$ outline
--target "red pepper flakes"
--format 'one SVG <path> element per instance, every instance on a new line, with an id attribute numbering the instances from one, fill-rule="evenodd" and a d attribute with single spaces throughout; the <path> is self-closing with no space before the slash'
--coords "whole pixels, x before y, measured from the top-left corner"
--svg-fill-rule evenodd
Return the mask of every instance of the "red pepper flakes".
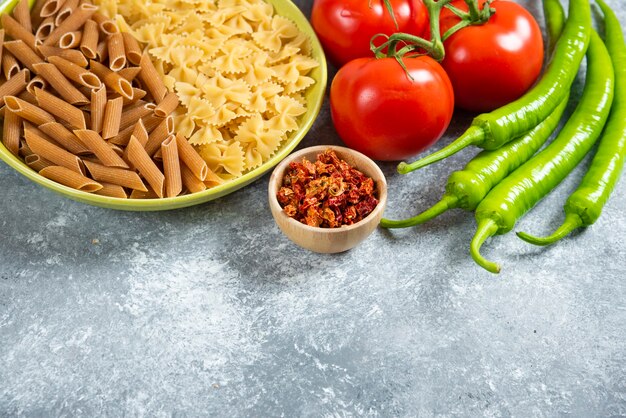
<path id="1" fill-rule="evenodd" d="M 317 227 L 332 228 L 353 224 L 361 220 L 371 213 L 378 203 L 375 193 L 375 184 L 373 180 L 338 157 L 332 149 L 328 149 L 323 153 L 318 155 L 317 160 L 313 163 L 304 158 L 300 163 L 292 161 L 283 179 L 283 185 L 277 193 L 277 199 L 286 214 L 304 224 Z"/>

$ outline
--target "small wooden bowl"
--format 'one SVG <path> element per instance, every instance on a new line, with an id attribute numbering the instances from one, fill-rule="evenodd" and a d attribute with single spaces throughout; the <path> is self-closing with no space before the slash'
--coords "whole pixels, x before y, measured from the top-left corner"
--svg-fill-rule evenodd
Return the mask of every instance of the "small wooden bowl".
<path id="1" fill-rule="evenodd" d="M 271 212 L 279 228 L 292 241 L 303 248 L 320 253 L 337 253 L 351 249 L 370 235 L 378 225 L 385 209 L 387 198 L 387 185 L 384 175 L 378 166 L 371 159 L 360 153 L 351 149 L 337 146 L 322 145 L 303 149 L 286 157 L 274 170 L 269 180 L 268 195 Z M 291 162 L 301 161 L 304 156 L 313 163 L 322 152 L 330 148 L 335 151 L 337 156 L 373 179 L 376 185 L 377 197 L 379 202 L 375 209 L 364 219 L 352 225 L 335 228 L 325 228 L 308 226 L 288 216 L 283 210 L 278 201 L 276 196 L 282 184 L 285 172 Z"/>

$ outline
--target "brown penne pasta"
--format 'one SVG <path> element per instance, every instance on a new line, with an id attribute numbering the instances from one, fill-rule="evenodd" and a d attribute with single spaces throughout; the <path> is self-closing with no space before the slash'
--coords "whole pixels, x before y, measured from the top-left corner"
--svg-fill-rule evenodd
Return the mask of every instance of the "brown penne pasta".
<path id="1" fill-rule="evenodd" d="M 58 47 L 40 45 L 38 48 L 39 52 L 47 59 L 49 60 L 49 57 L 58 57 L 70 62 L 78 66 L 83 68 L 87 68 L 88 62 L 84 55 L 80 51 L 76 50 L 58 48 Z"/>
<path id="2" fill-rule="evenodd" d="M 125 96 L 124 99 L 124 105 L 125 107 L 133 105 L 140 101 L 141 101 L 141 99 L 147 95 L 147 92 L 143 90 L 137 88 L 133 88 L 133 98 L 128 100 Z"/>
<path id="3" fill-rule="evenodd" d="M 95 194 L 103 196 L 116 198 L 127 199 L 128 195 L 126 191 L 122 186 L 101 182 L 102 189 L 95 191 Z"/>
<path id="4" fill-rule="evenodd" d="M 109 61 L 109 68 L 113 71 L 118 71 L 122 69 L 126 66 L 126 56 L 124 48 L 123 38 L 122 34 L 118 32 L 110 35 L 107 40 L 107 44 Z"/>
<path id="5" fill-rule="evenodd" d="M 3 72 L 6 80 L 8 80 L 20 72 L 21 69 L 19 63 L 11 53 L 3 50 L 2 67 Z"/>
<path id="6" fill-rule="evenodd" d="M 30 93 L 34 95 L 35 93 L 35 89 L 45 89 L 48 85 L 47 81 L 43 78 L 41 76 L 37 75 L 30 80 L 26 87 L 26 90 Z"/>
<path id="7" fill-rule="evenodd" d="M 142 54 L 142 50 L 138 42 L 133 35 L 127 32 L 123 32 L 122 34 L 127 58 L 129 62 L 135 65 L 140 65 Z"/>
<path id="8" fill-rule="evenodd" d="M 0 63 L 2 62 L 3 50 L 4 49 L 3 46 L 5 40 L 5 36 L 4 29 L 1 29 L 0 27 Z"/>
<path id="9" fill-rule="evenodd" d="M 180 168 L 181 168 L 181 176 L 182 182 L 185 187 L 189 192 L 194 193 L 206 190 L 207 188 L 204 182 L 200 180 L 191 172 L 187 166 L 183 164 Z"/>
<path id="10" fill-rule="evenodd" d="M 44 62 L 39 55 L 38 55 L 20 39 L 18 39 L 13 41 L 5 42 L 4 46 L 17 60 L 31 71 L 35 72 L 33 64 Z"/>
<path id="11" fill-rule="evenodd" d="M 22 100 L 35 106 L 38 107 L 38 104 L 36 99 L 35 96 L 26 90 L 23 90 L 17 97 Z"/>
<path id="12" fill-rule="evenodd" d="M 47 160 L 36 154 L 32 154 L 25 156 L 24 161 L 29 167 L 38 172 L 43 169 L 50 166 L 54 165 L 53 163 Z"/>
<path id="13" fill-rule="evenodd" d="M 55 17 L 51 16 L 44 19 L 38 27 L 35 33 L 36 44 L 41 43 L 46 40 L 55 28 L 54 18 Z"/>
<path id="14" fill-rule="evenodd" d="M 30 31 L 24 28 L 19 22 L 14 19 L 7 13 L 3 13 L 0 18 L 0 21 L 4 30 L 5 30 L 5 34 L 9 36 L 15 40 L 20 40 L 26 44 L 31 50 L 35 51 L 36 49 L 35 35 Z"/>
<path id="15" fill-rule="evenodd" d="M 100 42 L 99 42 L 96 48 L 96 60 L 100 62 L 105 62 L 106 59 L 107 61 L 108 55 L 108 45 L 106 41 L 102 41 Z"/>
<path id="16" fill-rule="evenodd" d="M 110 143 L 122 146 L 126 146 L 131 136 L 134 129 L 134 125 L 132 125 L 122 130 L 116 137 L 110 139 L 109 142 Z M 148 133 L 152 132 L 158 124 L 162 122 L 163 118 L 159 118 L 153 115 L 154 114 L 150 114 L 142 118 L 142 121 Z"/>
<path id="17" fill-rule="evenodd" d="M 173 133 L 174 129 L 173 118 L 169 116 L 163 119 L 150 134 L 148 141 L 145 145 L 146 152 L 152 156 L 159 150 L 163 141 L 164 141 Z"/>
<path id="18" fill-rule="evenodd" d="M 102 137 L 96 132 L 92 130 L 88 130 L 75 130 L 74 133 L 86 147 L 90 149 L 98 158 L 103 165 L 110 167 L 116 167 L 129 168 L 127 164 L 124 161 Z"/>
<path id="19" fill-rule="evenodd" d="M 103 84 L 99 89 L 91 91 L 91 101 L 90 108 L 91 118 L 91 122 L 90 126 L 92 130 L 99 133 L 102 132 L 102 129 L 107 100 L 106 88 Z"/>
<path id="20" fill-rule="evenodd" d="M 164 98 L 168 92 L 167 89 L 147 53 L 143 53 L 140 63 L 141 71 L 138 76 L 146 90 L 151 94 L 156 104 L 159 104 Z"/>
<path id="21" fill-rule="evenodd" d="M 144 192 L 135 190 L 131 191 L 131 193 L 129 197 L 131 199 L 155 199 L 159 197 L 152 189 L 148 189 L 150 190 L 148 192 Z"/>
<path id="22" fill-rule="evenodd" d="M 22 158 L 26 158 L 28 156 L 33 154 L 32 150 L 29 148 L 25 141 L 26 140 L 21 140 L 20 143 L 19 154 Z"/>
<path id="23" fill-rule="evenodd" d="M 68 151 L 74 154 L 79 155 L 91 154 L 91 151 L 70 131 L 60 123 L 56 122 L 51 122 L 37 126 L 42 132 L 50 137 L 54 138 L 57 143 Z"/>
<path id="24" fill-rule="evenodd" d="M 170 135 L 161 145 L 161 149 L 163 164 L 163 168 L 165 179 L 165 195 L 168 197 L 174 197 L 178 195 L 182 192 L 182 184 L 180 164 L 175 135 Z"/>
<path id="25" fill-rule="evenodd" d="M 64 2 L 64 0 L 47 0 L 44 4 L 40 12 L 40 16 L 43 18 L 54 16 L 60 9 Z"/>
<path id="26" fill-rule="evenodd" d="M 69 79 L 91 89 L 99 89 L 103 83 L 98 76 L 92 72 L 75 64 L 63 58 L 56 56 L 48 56 L 48 61 L 53 64 Z"/>
<path id="27" fill-rule="evenodd" d="M 14 76 L 9 79 L 5 82 L 0 85 L 0 107 L 4 106 L 5 102 L 5 96 L 15 96 L 25 90 L 28 84 L 27 81 L 27 70 L 22 70 Z"/>
<path id="28" fill-rule="evenodd" d="M 140 120 L 135 124 L 132 135 L 135 137 L 142 146 L 145 146 L 149 138 L 148 133 L 146 129 L 142 119 L 138 119 Z"/>
<path id="29" fill-rule="evenodd" d="M 44 90 L 39 89 L 35 89 L 34 94 L 40 107 L 51 114 L 68 123 L 73 127 L 80 129 L 86 129 L 86 125 L 85 116 L 81 110 L 74 106 Z"/>
<path id="30" fill-rule="evenodd" d="M 156 107 L 154 112 L 156 116 L 162 117 L 164 118 L 174 111 L 178 106 L 180 102 L 177 94 L 173 92 L 169 92 L 164 98 Z"/>
<path id="31" fill-rule="evenodd" d="M 48 63 L 38 63 L 33 65 L 36 72 L 47 81 L 58 94 L 62 98 L 69 103 L 76 106 L 89 104 L 90 100 L 83 94 L 70 82 L 65 77 L 58 69 L 55 65 Z"/>
<path id="32" fill-rule="evenodd" d="M 43 169 L 39 172 L 40 175 L 61 184 L 72 188 L 78 190 L 92 193 L 102 189 L 102 185 L 80 174 L 61 166 L 50 166 Z"/>
<path id="33" fill-rule="evenodd" d="M 197 178 L 203 182 L 206 178 L 209 170 L 207 164 L 189 142 L 182 135 L 178 134 L 176 136 L 176 142 L 178 146 L 178 151 L 180 158 L 184 163 Z"/>
<path id="34" fill-rule="evenodd" d="M 99 77 L 103 81 L 105 85 L 121 95 L 129 99 L 133 99 L 133 90 L 130 82 L 97 61 L 91 60 L 90 65 L 91 71 Z"/>
<path id="35" fill-rule="evenodd" d="M 224 180 L 221 178 L 210 169 L 208 169 L 207 172 L 207 176 L 204 182 L 207 188 L 215 187 L 216 186 L 224 183 Z"/>
<path id="36" fill-rule="evenodd" d="M 85 24 L 83 28 L 83 33 L 80 48 L 81 52 L 89 59 L 96 59 L 97 57 L 96 53 L 98 42 L 99 35 L 97 23 L 92 20 L 88 20 Z"/>
<path id="37" fill-rule="evenodd" d="M 44 45 L 54 46 L 56 44 L 63 34 L 77 30 L 84 25 L 84 24 L 97 10 L 97 6 L 87 3 L 82 3 L 76 10 L 57 27 L 55 29 L 44 42 Z"/>
<path id="38" fill-rule="evenodd" d="M 41 16 L 41 11 L 43 7 L 47 0 L 36 0 L 35 3 L 32 8 L 30 13 L 31 15 L 31 20 L 32 28 L 37 28 L 40 24 L 43 19 Z"/>
<path id="39" fill-rule="evenodd" d="M 141 70 L 141 68 L 139 67 L 127 67 L 129 68 L 124 68 L 118 71 L 118 74 L 122 77 L 131 82 L 132 82 Z"/>
<path id="40" fill-rule="evenodd" d="M 82 36 L 82 31 L 74 31 L 63 34 L 59 40 L 59 47 L 63 49 L 72 49 L 76 48 L 81 44 Z"/>
<path id="41" fill-rule="evenodd" d="M 42 109 L 24 100 L 14 96 L 6 96 L 4 99 L 7 108 L 22 118 L 33 123 L 37 126 L 46 123 L 55 121 L 54 116 Z"/>
<path id="42" fill-rule="evenodd" d="M 127 155 L 129 160 L 145 179 L 159 197 L 164 197 L 164 192 L 165 177 L 163 174 L 145 151 L 137 139 L 131 136 L 128 144 Z"/>
<path id="43" fill-rule="evenodd" d="M 77 173 L 84 174 L 80 159 L 76 155 L 72 154 L 60 147 L 47 140 L 41 135 L 40 135 L 38 130 L 29 126 L 25 126 L 24 135 L 27 145 L 33 153 L 38 155 L 53 163 L 67 168 Z"/>
<path id="44" fill-rule="evenodd" d="M 20 141 L 22 125 L 22 120 L 17 114 L 11 111 L 5 111 L 3 123 L 3 130 L 2 141 L 6 148 L 13 154 L 17 156 L 20 148 Z"/>
<path id="45" fill-rule="evenodd" d="M 108 101 L 106 105 L 103 122 L 102 133 L 103 139 L 107 139 L 111 138 L 115 136 L 119 133 L 121 116 L 122 115 L 123 101 L 122 97 L 118 97 Z"/>
<path id="46" fill-rule="evenodd" d="M 153 104 L 144 102 L 140 102 L 135 105 L 129 106 L 125 108 L 122 114 L 120 122 L 120 129 L 123 130 L 130 126 L 135 125 L 139 119 L 149 114 L 153 113 L 154 109 Z"/>
<path id="47" fill-rule="evenodd" d="M 91 18 L 98 24 L 99 28 L 104 34 L 109 35 L 120 32 L 116 23 L 100 12 L 96 12 Z"/>
<path id="48" fill-rule="evenodd" d="M 85 165 L 91 176 L 95 180 L 109 183 L 141 191 L 148 191 L 148 190 L 138 174 L 136 172 L 126 169 L 114 167 L 109 167 L 93 162 L 85 161 Z"/>
<path id="49" fill-rule="evenodd" d="M 56 15 L 54 20 L 55 26 L 58 26 L 72 14 L 79 5 L 79 0 L 66 0 Z"/>
<path id="50" fill-rule="evenodd" d="M 12 11 L 14 19 L 28 32 L 32 32 L 32 23 L 30 14 L 30 10 L 28 0 L 20 0 L 15 6 Z"/>

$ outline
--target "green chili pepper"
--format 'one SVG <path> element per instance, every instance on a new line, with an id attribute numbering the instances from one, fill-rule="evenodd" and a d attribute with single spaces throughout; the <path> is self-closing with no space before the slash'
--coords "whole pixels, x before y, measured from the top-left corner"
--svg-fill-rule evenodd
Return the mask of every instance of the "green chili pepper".
<path id="1" fill-rule="evenodd" d="M 558 241 L 579 227 L 591 225 L 598 219 L 613 189 L 621 174 L 626 156 L 626 47 L 620 23 L 612 10 L 601 0 L 596 0 L 605 15 L 605 31 L 607 48 L 612 59 L 615 72 L 615 94 L 611 112 L 595 155 L 588 171 L 575 192 L 569 196 L 564 207 L 566 216 L 563 224 L 550 236 L 543 238 L 538 238 L 522 232 L 516 233 L 519 237 L 530 243 L 538 245 L 547 245 Z"/>
<path id="2" fill-rule="evenodd" d="M 381 219 L 380 226 L 387 228 L 401 228 L 414 226 L 430 220 L 450 209 L 459 208 L 470 211 L 475 209 L 481 201 L 494 186 L 535 154 L 555 130 L 566 107 L 568 100 L 564 100 L 551 115 L 528 134 L 496 150 L 481 152 L 465 166 L 463 170 L 453 172 L 449 177 L 446 187 L 446 191 L 439 202 L 417 216 L 403 220 L 395 220 Z"/>
<path id="3" fill-rule="evenodd" d="M 566 177 L 588 152 L 600 135 L 609 113 L 614 91 L 614 73 L 610 57 L 602 41 L 595 31 L 592 30 L 590 44 L 587 53 L 587 71 L 585 85 L 582 96 L 575 111 L 557 137 L 552 143 L 493 188 L 477 208 L 475 216 L 478 225 L 476 233 L 471 243 L 471 255 L 478 264 L 491 272 L 497 273 L 500 269 L 498 265 L 483 258 L 480 253 L 480 247 L 489 236 L 510 232 L 518 219 L 522 216 Z"/>
<path id="4" fill-rule="evenodd" d="M 470 128 L 459 138 L 444 148 L 410 164 L 402 162 L 398 165 L 398 172 L 404 174 L 438 161 L 456 153 L 470 145 L 475 145 L 488 150 L 496 149 L 508 142 L 528 132 L 549 116 L 562 100 L 570 89 L 588 45 L 591 28 L 591 14 L 588 0 L 570 0 L 569 5 L 569 15 L 562 34 L 557 43 L 552 59 L 540 81 L 521 98 L 490 113 L 482 114 L 475 118 Z"/>
<path id="5" fill-rule="evenodd" d="M 548 51 L 550 54 L 553 52 L 565 24 L 566 19 L 564 10 L 559 0 L 544 0 L 543 3 L 544 16 L 546 17 L 546 27 L 549 38 Z"/>

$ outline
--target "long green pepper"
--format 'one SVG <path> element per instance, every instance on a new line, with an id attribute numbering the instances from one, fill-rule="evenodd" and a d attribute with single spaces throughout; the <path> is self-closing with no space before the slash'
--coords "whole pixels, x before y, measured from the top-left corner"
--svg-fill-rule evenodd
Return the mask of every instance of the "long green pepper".
<path id="1" fill-rule="evenodd" d="M 599 217 L 613 189 L 621 174 L 626 156 L 626 47 L 620 23 L 612 10 L 601 0 L 596 0 L 605 15 L 605 41 L 610 55 L 612 59 L 615 72 L 615 92 L 611 112 L 597 150 L 589 169 L 575 192 L 569 196 L 564 207 L 566 216 L 563 224 L 551 235 L 544 238 L 540 238 L 521 232 L 516 233 L 519 237 L 530 243 L 538 245 L 547 245 L 558 241 L 579 227 L 588 226 L 594 223 Z"/>
<path id="2" fill-rule="evenodd" d="M 587 71 L 585 85 L 582 96 L 575 111 L 557 137 L 552 143 L 493 188 L 476 209 L 477 230 L 470 246 L 471 255 L 478 264 L 493 273 L 499 272 L 500 268 L 497 264 L 486 260 L 480 253 L 480 248 L 487 238 L 496 234 L 502 234 L 511 230 L 519 219 L 568 175 L 590 150 L 598 138 L 607 119 L 613 97 L 614 73 L 610 57 L 604 44 L 596 32 L 592 31 L 587 56 Z"/>
<path id="3" fill-rule="evenodd" d="M 398 165 L 398 172 L 405 174 L 450 156 L 471 145 L 475 145 L 488 150 L 496 149 L 528 132 L 549 116 L 565 97 L 572 84 L 589 43 L 589 38 L 592 25 L 589 0 L 569 0 L 569 15 L 561 36 L 558 41 L 551 61 L 538 83 L 521 98 L 490 113 L 482 114 L 476 117 L 471 126 L 463 135 L 446 147 L 424 158 L 409 164 L 403 162 Z"/>

